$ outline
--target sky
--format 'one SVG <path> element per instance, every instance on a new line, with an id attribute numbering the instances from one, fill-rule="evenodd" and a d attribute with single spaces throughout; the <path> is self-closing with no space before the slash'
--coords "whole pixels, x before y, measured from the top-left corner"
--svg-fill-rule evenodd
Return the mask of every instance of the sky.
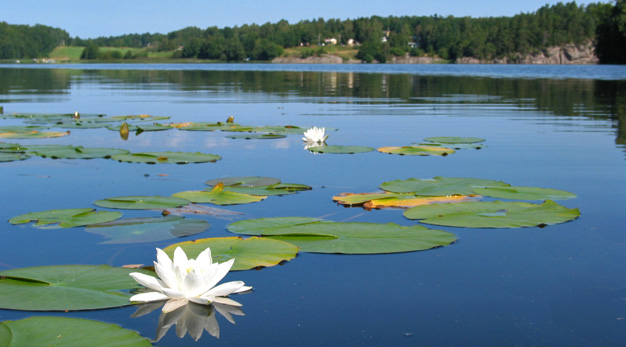
<path id="1" fill-rule="evenodd" d="M 284 19 L 293 24 L 303 20 L 338 18 L 342 20 L 374 16 L 429 16 L 433 15 L 461 17 L 465 16 L 478 17 L 511 16 L 521 13 L 533 12 L 545 5 L 555 5 L 559 0 L 395 0 L 391 1 L 303 0 L 181 0 L 174 1 L 150 0 L 4 0 L 0 8 L 0 20 L 12 24 L 25 24 L 30 25 L 41 24 L 64 29 L 73 37 L 92 38 L 103 36 L 116 36 L 135 33 L 167 33 L 187 27 L 194 26 L 204 29 L 211 26 L 220 28 L 254 24 L 274 23 Z M 600 2 L 608 4 L 609 0 L 578 0 L 577 5 Z"/>

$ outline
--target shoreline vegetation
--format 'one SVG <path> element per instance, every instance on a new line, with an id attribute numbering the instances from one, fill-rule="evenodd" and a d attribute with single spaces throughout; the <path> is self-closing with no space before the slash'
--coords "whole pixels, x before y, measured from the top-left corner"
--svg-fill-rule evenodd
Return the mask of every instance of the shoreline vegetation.
<path id="1" fill-rule="evenodd" d="M 342 64 L 373 63 L 416 64 L 451 63 L 468 64 L 626 64 L 626 28 L 621 23 L 626 22 L 626 0 L 617 0 L 610 3 L 597 3 L 579 7 L 575 2 L 544 6 L 532 13 L 521 13 L 512 17 L 490 17 L 486 18 L 426 16 L 383 17 L 375 16 L 350 20 L 329 19 L 305 20 L 292 25 L 284 20 L 275 23 L 255 24 L 223 28 L 211 27 L 204 29 L 189 27 L 166 34 L 133 34 L 84 40 L 78 37 L 71 37 L 65 30 L 39 25 L 12 25 L 0 21 L 0 63 L 231 63 Z"/>

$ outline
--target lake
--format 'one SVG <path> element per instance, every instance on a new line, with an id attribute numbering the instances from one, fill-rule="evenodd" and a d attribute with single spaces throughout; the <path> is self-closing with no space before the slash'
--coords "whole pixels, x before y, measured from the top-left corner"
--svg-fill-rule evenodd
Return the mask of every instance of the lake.
<path id="1" fill-rule="evenodd" d="M 453 245 L 417 252 L 369 255 L 299 253 L 295 259 L 274 267 L 228 273 L 226 280 L 241 280 L 255 288 L 250 294 L 232 296 L 243 305 L 244 316 L 236 316 L 234 325 L 218 314 L 219 340 L 205 332 L 197 343 L 233 345 L 440 345 L 566 345 L 571 346 L 622 345 L 626 339 L 626 216 L 623 199 L 626 192 L 626 66 L 307 65 L 237 64 L 139 65 L 4 65 L 0 66 L 0 102 L 5 116 L 14 113 L 80 113 L 112 116 L 145 114 L 172 117 L 162 122 L 223 122 L 232 115 L 238 124 L 336 128 L 328 133 L 327 145 L 406 146 L 439 136 L 479 137 L 485 140 L 481 149 L 463 149 L 447 156 L 388 155 L 376 151 L 356 154 L 314 154 L 305 149 L 299 134 L 277 139 L 230 139 L 233 133 L 173 130 L 133 134 L 126 141 L 109 129 L 71 129 L 70 136 L 44 139 L 1 140 L 26 146 L 34 144 L 65 144 L 143 151 L 178 151 L 211 153 L 223 157 L 215 163 L 147 165 L 102 159 L 78 160 L 33 157 L 26 160 L 0 163 L 2 201 L 0 271 L 25 267 L 66 264 L 151 265 L 157 248 L 197 238 L 233 236 L 225 227 L 235 221 L 267 217 L 303 216 L 342 222 L 394 223 L 405 226 L 422 224 L 404 217 L 402 209 L 345 208 L 331 199 L 342 192 L 378 192 L 380 183 L 411 178 L 461 177 L 497 180 L 516 186 L 551 188 L 572 192 L 578 197 L 557 203 L 581 210 L 579 219 L 543 227 L 511 228 L 464 228 L 424 225 L 456 234 L 458 240 Z M 85 232 L 85 228 L 45 229 L 7 223 L 10 218 L 24 213 L 56 209 L 91 207 L 94 201 L 109 197 L 133 195 L 170 195 L 183 191 L 204 189 L 206 179 L 243 176 L 268 176 L 314 188 L 291 195 L 273 196 L 258 203 L 217 207 L 243 214 L 231 216 L 192 216 L 210 222 L 211 228 L 201 234 L 165 241 L 110 245 L 101 235 Z M 44 315 L 92 319 L 121 325 L 154 340 L 161 310 L 134 318 L 135 306 L 101 310 L 61 312 L 0 311 L 0 322 Z M 172 327 L 156 346 L 196 345 L 189 335 L 180 340 Z M 123 210 L 124 218 L 160 216 L 160 211 Z M 24 124 L 19 119 L 7 118 L 0 126 Z"/>

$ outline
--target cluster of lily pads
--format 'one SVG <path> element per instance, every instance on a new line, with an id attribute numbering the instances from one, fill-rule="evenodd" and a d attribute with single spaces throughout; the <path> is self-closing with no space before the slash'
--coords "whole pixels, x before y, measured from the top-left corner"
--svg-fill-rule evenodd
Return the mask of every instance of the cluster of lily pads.
<path id="1" fill-rule="evenodd" d="M 481 143 L 486 140 L 480 138 L 468 137 L 433 137 L 424 139 L 425 143 L 415 143 L 408 146 L 391 146 L 379 147 L 377 151 L 383 153 L 401 155 L 408 155 L 427 156 L 431 155 L 444 156 L 454 153 L 458 150 L 463 149 L 481 149 L 485 146 Z M 320 144 L 312 146 L 305 146 L 306 149 L 314 153 L 350 154 L 371 152 L 375 150 L 374 148 L 365 146 L 350 146 L 328 145 L 325 142 Z"/>
<path id="2" fill-rule="evenodd" d="M 376 209 L 392 207 L 401 208 L 408 208 L 404 213 L 405 218 L 418 220 L 422 223 L 445 226 L 479 228 L 509 228 L 543 226 L 566 222 L 576 218 L 581 214 L 577 208 L 570 209 L 558 204 L 552 200 L 562 200 L 576 198 L 575 194 L 565 191 L 545 188 L 512 186 L 506 182 L 484 179 L 440 177 L 429 179 L 414 178 L 384 182 L 379 187 L 383 192 L 365 193 L 343 193 L 334 197 L 334 201 L 345 206 L 361 206 L 367 209 Z M 544 200 L 539 204 L 516 201 L 479 201 L 484 197 L 512 200 Z"/>
<path id="3" fill-rule="evenodd" d="M 179 247 L 190 257 L 200 257 L 209 247 L 213 261 L 221 263 L 234 260 L 231 270 L 245 270 L 276 265 L 294 259 L 299 252 L 343 254 L 374 254 L 421 251 L 450 245 L 458 240 L 452 232 L 430 229 L 421 225 L 403 226 L 393 223 L 338 222 L 310 217 L 277 217 L 243 220 L 230 223 L 226 229 L 237 236 L 206 238 L 172 244 L 163 250 L 171 257 Z M 404 208 L 404 216 L 425 224 L 458 227 L 485 228 L 507 228 L 551 225 L 575 219 L 581 212 L 558 205 L 554 200 L 575 198 L 572 193 L 551 189 L 512 186 L 504 182 L 484 179 L 437 177 L 431 179 L 414 178 L 384 182 L 379 187 L 383 191 L 372 193 L 343 193 L 332 198 L 343 206 L 361 206 L 367 209 Z M 259 202 L 271 196 L 291 194 L 312 189 L 308 185 L 287 183 L 271 177 L 229 177 L 207 180 L 205 189 L 175 193 L 170 196 L 126 196 L 104 198 L 93 203 L 105 209 L 159 210 L 163 216 L 122 219 L 122 212 L 84 208 L 31 212 L 9 219 L 12 224 L 34 223 L 39 228 L 60 228 L 85 227 L 85 231 L 105 236 L 105 243 L 128 243 L 153 242 L 194 235 L 208 230 L 210 225 L 206 220 L 189 218 L 184 215 L 206 214 L 217 217 L 230 217 L 239 213 L 203 205 L 233 205 Z M 100 309 L 130 305 L 131 294 L 145 290 L 130 277 L 130 273 L 157 276 L 151 268 L 120 268 L 103 265 L 60 265 L 35 267 L 0 271 L 0 308 L 33 311 L 59 311 Z M 30 125 L 0 128 L 0 138 L 36 138 L 67 135 L 46 130 L 60 127 L 69 129 L 106 127 L 127 138 L 129 132 L 160 131 L 174 128 L 185 131 L 225 131 L 246 133 L 229 138 L 264 139 L 280 138 L 290 134 L 302 134 L 313 144 L 305 149 L 315 153 L 361 153 L 375 151 L 369 146 L 327 146 L 323 128 L 310 131 L 294 126 L 246 126 L 235 124 L 231 116 L 226 122 L 202 123 L 141 124 L 131 122 L 164 120 L 168 117 L 138 116 L 110 117 L 74 114 L 61 115 L 10 115 Z M 64 344 L 85 343 L 105 331 L 107 340 L 101 344 L 150 345 L 150 341 L 133 332 L 112 324 L 60 317 L 33 317 L 24 320 L 0 322 L 0 341 L 20 340 L 30 345 L 39 345 L 62 336 Z M 162 152 L 130 153 L 124 150 L 63 145 L 31 145 L 24 147 L 18 144 L 0 143 L 0 161 L 21 160 L 33 155 L 44 157 L 74 159 L 109 158 L 124 162 L 169 163 L 208 162 L 218 160 L 220 156 L 198 153 Z M 460 149 L 481 149 L 484 138 L 434 137 L 409 146 L 378 148 L 378 152 L 405 155 L 448 155 Z M 158 339 L 182 316 L 204 322 L 211 320 L 204 328 L 214 336 L 220 333 L 215 318 L 215 310 L 232 322 L 232 315 L 244 314 L 237 308 L 215 305 L 201 308 L 191 305 L 161 315 L 157 335 Z M 160 306 L 144 305 L 133 316 L 140 316 Z M 544 200 L 539 204 L 517 201 L 493 201 L 493 199 L 518 200 Z M 188 332 L 196 339 L 203 333 L 201 329 Z M 179 328 L 184 332 L 184 321 Z"/>

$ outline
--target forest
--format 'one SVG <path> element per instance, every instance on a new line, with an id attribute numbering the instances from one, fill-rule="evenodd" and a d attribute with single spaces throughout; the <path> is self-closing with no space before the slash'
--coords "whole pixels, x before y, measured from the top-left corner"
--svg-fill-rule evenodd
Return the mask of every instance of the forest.
<path id="1" fill-rule="evenodd" d="M 11 59 L 43 57 L 58 45 L 85 47 L 81 59 L 134 59 L 142 56 L 127 49 L 142 49 L 145 57 L 145 51 L 172 52 L 171 58 L 228 61 L 268 61 L 282 55 L 286 49 L 294 47 L 316 47 L 302 54 L 325 54 L 324 45 L 352 46 L 359 51 L 355 58 L 367 62 L 386 62 L 393 56 L 430 56 L 452 61 L 462 57 L 470 57 L 485 60 L 538 52 L 549 47 L 593 42 L 601 63 L 626 63 L 626 0 L 618 0 L 610 3 L 595 3 L 584 6 L 571 2 L 544 6 L 531 13 L 523 13 L 510 17 L 453 17 L 431 16 L 373 17 L 342 20 L 320 18 L 291 24 L 284 20 L 275 23 L 255 24 L 220 28 L 212 26 L 205 29 L 190 27 L 164 34 L 131 34 L 91 39 L 71 38 L 64 30 L 38 25 L 32 27 L 0 23 L 0 59 Z M 120 51 L 99 52 L 99 47 L 118 47 Z"/>

